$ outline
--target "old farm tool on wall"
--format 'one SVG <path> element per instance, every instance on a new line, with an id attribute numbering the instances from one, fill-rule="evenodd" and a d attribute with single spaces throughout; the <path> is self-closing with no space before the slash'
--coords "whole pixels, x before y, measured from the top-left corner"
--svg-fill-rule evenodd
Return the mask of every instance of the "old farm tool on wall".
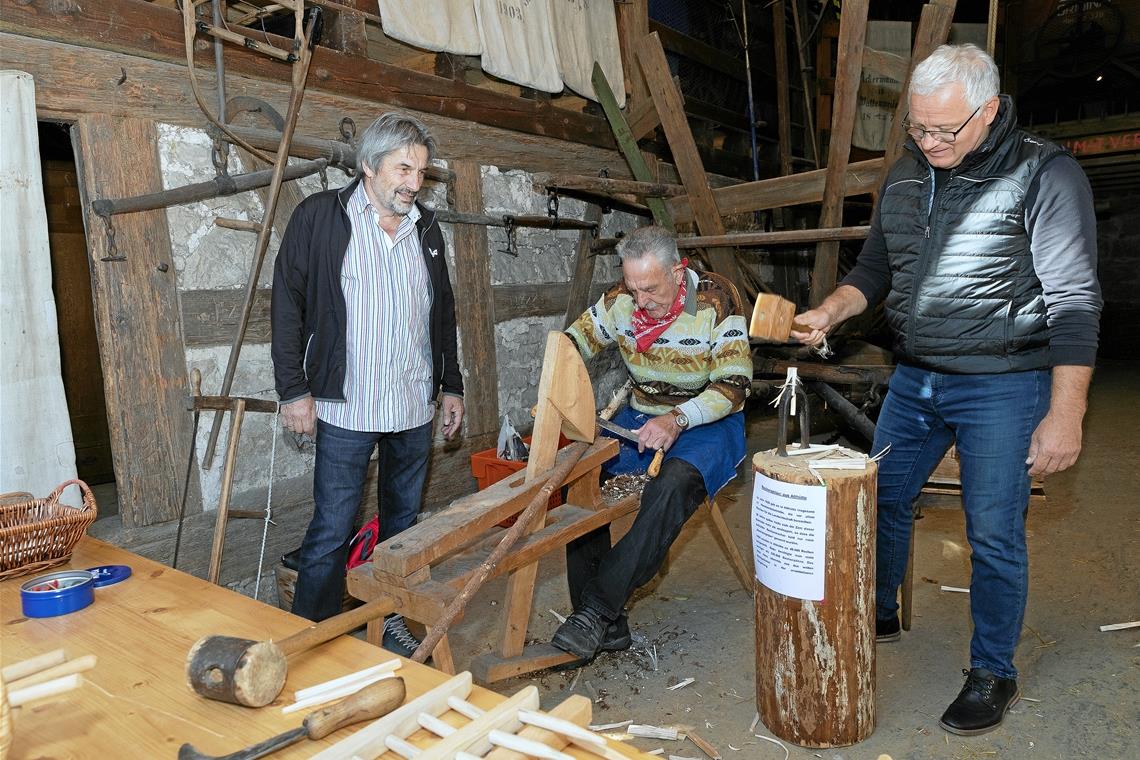
<path id="1" fill-rule="evenodd" d="M 205 0 L 189 0 L 182 5 L 188 71 L 195 98 L 206 117 L 234 143 L 242 147 L 258 158 L 273 165 L 273 172 L 245 292 L 242 311 L 232 345 L 220 392 L 221 397 L 229 394 L 252 309 L 258 281 L 268 246 L 292 139 L 303 97 L 314 44 L 314 28 L 320 17 L 320 9 L 314 7 L 306 25 L 304 21 L 304 3 L 300 0 L 283 0 L 280 4 L 294 11 L 295 33 L 292 52 L 254 41 L 231 30 L 196 19 L 196 10 Z M 283 128 L 275 156 L 271 158 L 229 130 L 223 122 L 225 114 L 211 115 L 198 86 L 194 63 L 194 40 L 199 32 L 263 53 L 292 65 L 291 91 Z M 223 415 L 219 414 L 214 417 L 202 464 L 207 468 L 211 466 Z M 218 71 L 219 81 L 224 72 Z"/>

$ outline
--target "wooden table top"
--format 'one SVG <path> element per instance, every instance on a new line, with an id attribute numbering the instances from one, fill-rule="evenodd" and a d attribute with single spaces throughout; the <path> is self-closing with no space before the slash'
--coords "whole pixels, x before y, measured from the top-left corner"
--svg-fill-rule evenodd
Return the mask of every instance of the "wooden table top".
<path id="1" fill-rule="evenodd" d="M 186 684 L 185 659 L 191 645 L 203 635 L 222 634 L 255 640 L 280 639 L 303 628 L 308 622 L 278 609 L 95 539 L 83 538 L 68 566 L 52 569 L 84 569 L 101 565 L 130 565 L 134 574 L 122 583 L 95 590 L 95 602 L 87 608 L 60 617 L 23 618 L 18 587 L 32 575 L 0 582 L 0 664 L 7 665 L 62 647 L 70 658 L 95 653 L 99 662 L 79 689 L 13 710 L 12 760 L 39 758 L 175 758 L 181 743 L 189 742 L 202 752 L 218 755 L 233 752 L 300 725 L 306 711 L 283 716 L 281 707 L 293 701 L 293 691 L 393 659 L 393 654 L 346 635 L 315 649 L 290 658 L 286 687 L 272 705 L 256 709 L 203 699 Z M 405 679 L 408 700 L 447 680 L 446 674 L 406 659 L 396 674 Z M 305 740 L 270 756 L 275 759 L 306 758 L 368 724 L 363 723 L 337 732 L 322 741 Z M 504 697 L 476 686 L 469 700 L 484 709 L 503 701 Z M 611 742 L 623 755 L 642 756 L 630 747 Z"/>

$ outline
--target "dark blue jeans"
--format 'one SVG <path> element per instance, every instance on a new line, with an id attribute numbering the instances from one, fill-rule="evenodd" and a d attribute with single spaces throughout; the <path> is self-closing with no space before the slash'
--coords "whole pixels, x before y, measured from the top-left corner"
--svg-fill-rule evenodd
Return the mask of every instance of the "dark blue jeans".
<path id="1" fill-rule="evenodd" d="M 317 621 L 340 613 L 344 589 L 346 560 L 372 451 L 378 445 L 378 509 L 381 541 L 396 535 L 414 523 L 421 506 L 423 489 L 431 447 L 432 423 L 404 431 L 391 433 L 356 432 L 337 427 L 318 420 L 314 482 L 314 513 L 302 543 L 292 613 Z"/>
<path id="2" fill-rule="evenodd" d="M 899 364 L 894 374 L 878 420 L 873 449 L 877 453 L 890 443 L 891 449 L 878 466 L 877 615 L 882 620 L 897 614 L 896 592 L 905 574 L 915 498 L 949 447 L 956 442 L 960 465 L 967 538 L 972 549 L 970 599 L 974 629 L 971 645 L 971 667 L 984 667 L 1002 678 L 1017 678 L 1012 658 L 1021 632 L 1028 591 L 1028 558 L 1025 530 L 1030 484 L 1026 459 L 1032 433 L 1049 408 L 1051 376 L 1046 370 L 980 375 L 942 374 Z"/>

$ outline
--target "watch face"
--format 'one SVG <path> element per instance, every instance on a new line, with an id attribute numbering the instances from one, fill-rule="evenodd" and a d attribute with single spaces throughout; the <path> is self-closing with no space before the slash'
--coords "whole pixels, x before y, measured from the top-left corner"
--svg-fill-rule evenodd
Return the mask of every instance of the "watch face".
<path id="1" fill-rule="evenodd" d="M 688 419 L 686 415 L 682 413 L 676 413 L 676 421 L 678 425 L 683 428 L 688 427 Z"/>

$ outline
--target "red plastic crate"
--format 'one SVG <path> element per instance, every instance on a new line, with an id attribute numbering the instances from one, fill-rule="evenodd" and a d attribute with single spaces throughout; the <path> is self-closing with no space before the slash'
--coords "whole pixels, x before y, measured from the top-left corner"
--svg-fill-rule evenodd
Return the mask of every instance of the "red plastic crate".
<path id="1" fill-rule="evenodd" d="M 496 448 L 493 448 L 473 453 L 470 458 L 472 475 L 476 478 L 480 491 L 497 482 L 515 473 L 525 469 L 527 465 L 527 461 L 504 460 L 498 457 Z M 561 489 L 554 492 L 550 498 L 548 509 L 552 509 L 562 504 Z M 503 527 L 508 527 L 514 523 L 516 517 L 511 517 L 499 524 Z M 570 440 L 564 436 L 560 436 L 559 449 L 569 444 Z M 529 446 L 531 438 L 526 436 L 523 441 Z"/>

